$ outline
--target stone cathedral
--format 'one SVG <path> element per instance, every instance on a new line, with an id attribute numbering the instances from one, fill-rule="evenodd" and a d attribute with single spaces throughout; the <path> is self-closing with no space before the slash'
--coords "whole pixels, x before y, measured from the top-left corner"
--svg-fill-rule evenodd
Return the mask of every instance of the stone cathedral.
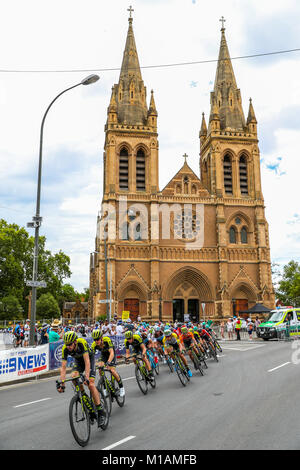
<path id="1" fill-rule="evenodd" d="M 129 312 L 132 320 L 139 316 L 148 322 L 182 320 L 188 317 L 193 320 L 227 318 L 258 303 L 274 309 L 274 292 L 272 284 L 268 225 L 265 216 L 260 169 L 260 153 L 258 145 L 257 122 L 251 98 L 247 120 L 244 114 L 240 89 L 238 88 L 229 53 L 223 21 L 221 32 L 221 40 L 214 86 L 211 96 L 209 119 L 199 119 L 199 144 L 200 148 L 199 175 L 195 174 L 185 159 L 182 166 L 163 189 L 159 189 L 159 168 L 158 115 L 153 90 L 147 106 L 147 95 L 141 72 L 133 29 L 133 20 L 130 13 L 129 24 L 122 64 L 118 83 L 113 86 L 107 114 L 103 160 L 103 188 L 102 209 L 98 216 L 98 226 L 94 251 L 91 255 L 89 316 L 96 318 L 108 312 L 121 318 L 123 311 Z M 111 304 L 104 304 L 103 300 L 111 298 Z"/>

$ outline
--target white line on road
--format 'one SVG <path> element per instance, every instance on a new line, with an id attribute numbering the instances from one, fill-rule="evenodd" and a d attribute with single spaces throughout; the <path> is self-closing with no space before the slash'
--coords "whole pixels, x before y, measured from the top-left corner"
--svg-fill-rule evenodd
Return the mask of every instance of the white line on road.
<path id="1" fill-rule="evenodd" d="M 53 398 L 45 398 L 43 399 L 42 399 L 30 402 L 27 403 L 14 406 L 14 408 L 17 408 L 33 404 L 48 400 L 50 400 Z"/>
<path id="2" fill-rule="evenodd" d="M 103 450 L 109 450 L 113 448 L 130 440 L 135 438 L 137 436 L 128 436 L 128 437 L 121 440 L 107 447 L 102 449 Z"/>
<path id="3" fill-rule="evenodd" d="M 123 382 L 127 380 L 133 379 L 136 377 L 128 377 L 130 378 L 126 378 L 122 379 Z"/>
<path id="4" fill-rule="evenodd" d="M 290 364 L 292 362 L 287 362 L 283 364 L 272 369 L 268 370 L 268 372 L 271 372 L 283 367 L 286 365 Z"/>

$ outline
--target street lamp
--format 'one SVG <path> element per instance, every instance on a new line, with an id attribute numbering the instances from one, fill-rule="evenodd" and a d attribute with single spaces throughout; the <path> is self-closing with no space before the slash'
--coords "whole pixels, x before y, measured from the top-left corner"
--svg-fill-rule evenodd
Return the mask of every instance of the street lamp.
<path id="1" fill-rule="evenodd" d="M 28 283 L 32 288 L 32 295 L 30 331 L 30 344 L 32 347 L 35 343 L 34 339 L 35 333 L 36 311 L 36 300 L 37 288 L 42 284 L 37 281 L 38 267 L 39 236 L 39 229 L 41 225 L 42 219 L 40 215 L 40 207 L 41 185 L 42 163 L 43 132 L 46 117 L 53 103 L 63 94 L 72 89 L 81 85 L 88 85 L 94 83 L 99 80 L 99 76 L 94 74 L 88 76 L 79 83 L 64 90 L 55 97 L 48 107 L 43 117 L 41 125 L 40 134 L 39 160 L 38 173 L 37 195 L 36 202 L 36 213 L 31 222 L 27 223 L 27 227 L 35 229 L 34 259 L 33 262 L 33 275 L 32 280 Z"/>

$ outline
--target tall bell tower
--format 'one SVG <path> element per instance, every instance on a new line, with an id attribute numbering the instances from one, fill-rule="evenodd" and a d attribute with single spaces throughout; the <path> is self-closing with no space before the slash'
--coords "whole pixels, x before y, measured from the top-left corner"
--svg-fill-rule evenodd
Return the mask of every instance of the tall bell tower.
<path id="1" fill-rule="evenodd" d="M 225 34 L 224 19 L 222 16 L 221 40 L 214 86 L 210 99 L 210 113 L 208 125 L 203 112 L 200 133 L 200 172 L 202 182 L 215 200 L 216 208 L 216 223 L 219 257 L 219 285 L 218 283 L 220 313 L 231 314 L 232 309 L 226 298 L 227 287 L 233 282 L 233 276 L 234 260 L 244 259 L 252 255 L 247 255 L 247 247 L 257 247 L 257 265 L 258 272 L 255 273 L 254 262 L 248 264 L 248 268 L 252 278 L 259 278 L 258 284 L 252 286 L 260 292 L 260 301 L 272 301 L 274 296 L 271 275 L 269 240 L 268 225 L 265 217 L 264 204 L 261 185 L 260 154 L 258 145 L 257 122 L 252 101 L 250 98 L 247 121 L 245 118 L 242 103 L 241 92 L 237 85 Z M 241 269 L 245 273 L 245 263 L 235 270 Z"/>

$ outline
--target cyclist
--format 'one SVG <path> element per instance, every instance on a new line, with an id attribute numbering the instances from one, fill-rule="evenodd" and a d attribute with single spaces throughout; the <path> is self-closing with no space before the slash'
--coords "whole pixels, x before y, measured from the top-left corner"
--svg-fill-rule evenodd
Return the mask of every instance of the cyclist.
<path id="1" fill-rule="evenodd" d="M 211 336 L 203 325 L 202 324 L 202 329 L 200 326 L 199 330 L 199 334 L 202 340 L 204 340 L 204 344 L 206 347 L 205 342 L 209 343 L 213 350 L 215 350 L 215 346 L 214 346 L 212 337 Z"/>
<path id="2" fill-rule="evenodd" d="M 164 359 L 163 360 L 165 364 L 166 362 L 166 361 L 164 357 L 163 346 L 163 342 L 164 334 L 160 326 L 156 326 L 154 330 L 154 335 L 153 340 L 157 350 Z"/>
<path id="3" fill-rule="evenodd" d="M 95 377 L 96 373 L 95 368 L 95 358 L 94 354 L 90 348 L 88 342 L 83 338 L 78 338 L 77 332 L 71 331 L 65 333 L 63 338 L 64 342 L 62 350 L 62 366 L 60 372 L 61 385 L 57 389 L 59 393 L 64 392 L 65 387 L 64 382 L 66 378 L 66 369 L 68 356 L 74 357 L 74 363 L 71 376 L 76 379 L 80 374 L 85 373 L 85 380 L 84 384 L 87 385 L 90 391 L 97 410 L 98 417 L 97 415 L 98 426 L 104 423 L 106 414 L 101 405 L 99 393 L 95 385 Z M 82 384 L 80 389 L 83 393 L 83 399 L 86 404 L 88 409 L 90 410 L 89 398 L 85 392 Z"/>
<path id="4" fill-rule="evenodd" d="M 94 341 L 91 346 L 92 351 L 95 355 L 97 350 L 100 351 L 101 355 L 99 366 L 103 368 L 104 364 L 114 377 L 118 383 L 120 390 L 120 397 L 124 397 L 125 391 L 120 375 L 116 372 L 116 358 L 115 349 L 113 344 L 111 340 L 108 336 L 104 336 L 102 331 L 98 329 L 94 329 L 92 332 L 92 337 Z"/>
<path id="5" fill-rule="evenodd" d="M 131 331 L 129 330 L 125 332 L 125 341 L 124 343 L 126 351 L 126 355 L 125 362 L 127 363 L 129 362 L 130 350 L 130 346 L 132 346 L 136 354 L 141 353 L 143 359 L 145 363 L 147 371 L 148 371 L 150 380 L 153 379 L 153 374 L 150 363 L 147 357 L 147 352 L 146 347 L 141 336 L 137 334 L 135 334 Z M 134 362 L 136 362 L 135 358 L 133 358 Z"/>
<path id="6" fill-rule="evenodd" d="M 179 338 L 176 333 L 172 333 L 171 329 L 166 329 L 164 332 L 163 344 L 164 348 L 164 353 L 166 357 L 174 350 L 179 352 L 179 354 L 187 370 L 189 377 L 192 377 L 192 373 L 188 365 L 186 358 L 184 357 L 183 350 L 183 346 L 180 342 Z"/>
<path id="7" fill-rule="evenodd" d="M 193 357 L 192 352 L 189 347 L 192 347 L 198 357 L 198 354 L 197 347 L 192 330 L 187 328 L 188 327 L 183 326 L 182 328 L 181 326 L 181 334 L 180 339 L 181 343 L 184 347 L 184 348 L 188 349 L 188 353 L 193 363 Z"/>

